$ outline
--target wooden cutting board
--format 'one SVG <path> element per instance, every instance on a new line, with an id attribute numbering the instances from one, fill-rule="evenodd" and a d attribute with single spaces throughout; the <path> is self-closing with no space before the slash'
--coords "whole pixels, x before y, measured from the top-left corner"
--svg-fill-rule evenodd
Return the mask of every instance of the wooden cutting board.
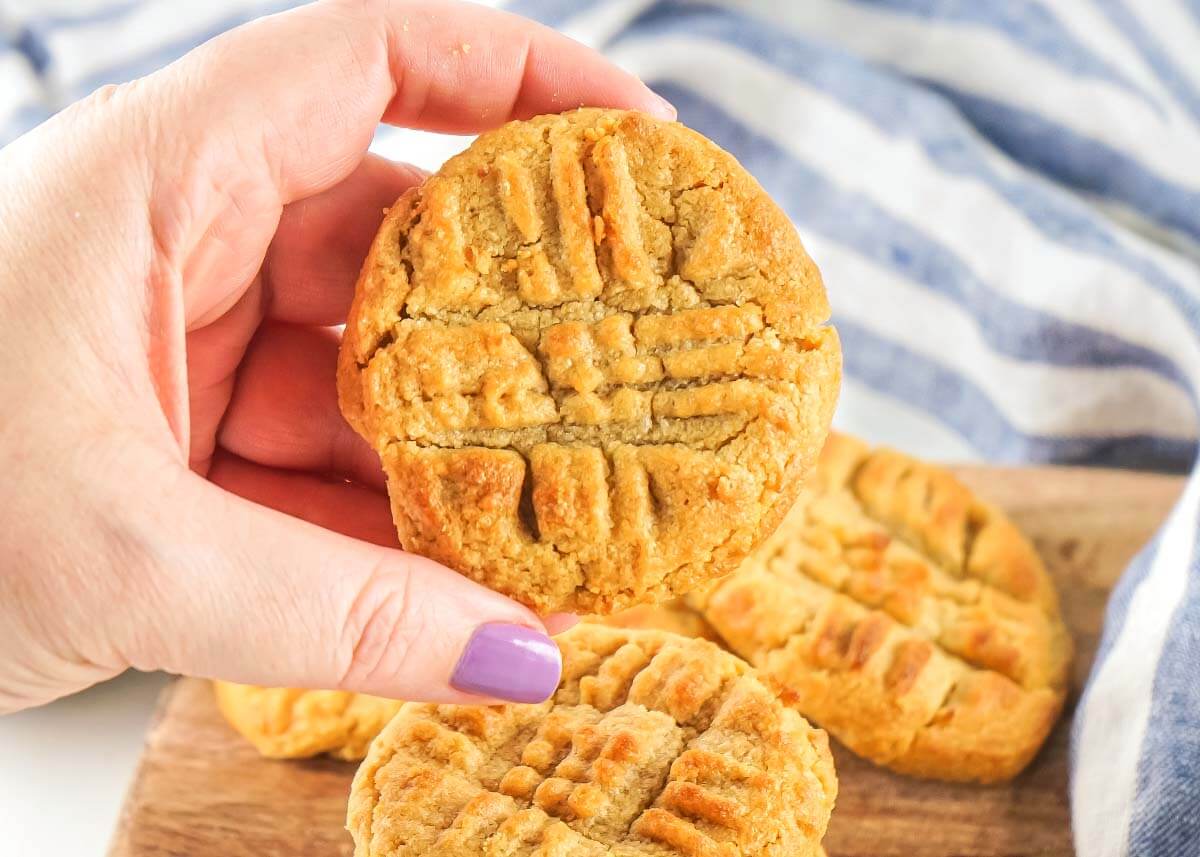
<path id="1" fill-rule="evenodd" d="M 1055 578 L 1078 650 L 1073 692 L 1065 714 L 1040 756 L 1016 782 L 998 787 L 951 785 L 904 778 L 876 768 L 834 745 L 841 790 L 825 844 L 830 857 L 1023 857 L 1072 854 L 1067 785 L 1068 729 L 1078 691 L 1087 676 L 1098 641 L 1107 594 L 1126 564 L 1160 524 L 1183 486 L 1179 478 L 1123 472 L 1060 468 L 1011 469 L 972 467 L 955 471 L 982 495 L 1005 509 L 1033 539 Z M 354 765 L 326 760 L 295 762 L 262 760 L 220 718 L 207 682 L 181 678 L 163 692 L 111 851 L 112 857 L 274 857 L 350 855 L 350 839 L 343 829 L 345 805 Z"/>

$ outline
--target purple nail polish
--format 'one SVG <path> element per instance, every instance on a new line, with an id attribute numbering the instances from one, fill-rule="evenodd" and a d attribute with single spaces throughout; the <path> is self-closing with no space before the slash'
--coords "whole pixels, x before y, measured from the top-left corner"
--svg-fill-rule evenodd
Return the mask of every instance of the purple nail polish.
<path id="1" fill-rule="evenodd" d="M 451 686 L 461 691 L 494 697 L 520 703 L 537 703 L 549 698 L 557 688 L 561 673 L 561 657 L 557 645 L 547 636 L 525 627 L 511 624 L 492 623 L 479 626 L 468 642 L 456 666 L 450 681 Z"/>

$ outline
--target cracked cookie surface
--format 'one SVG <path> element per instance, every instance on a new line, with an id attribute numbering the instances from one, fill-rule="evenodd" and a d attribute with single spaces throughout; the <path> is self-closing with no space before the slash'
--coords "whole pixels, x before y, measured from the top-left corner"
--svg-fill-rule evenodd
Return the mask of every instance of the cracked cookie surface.
<path id="1" fill-rule="evenodd" d="M 1049 576 L 1033 547 L 1001 512 L 979 500 L 949 472 L 891 450 L 873 450 L 860 441 L 834 433 L 829 440 L 810 486 L 778 529 L 735 574 L 688 598 L 729 646 L 782 688 L 784 699 L 860 755 L 905 774 L 953 780 L 1000 781 L 1014 777 L 1036 754 L 1061 710 L 1067 690 L 1072 647 Z"/>
<path id="2" fill-rule="evenodd" d="M 264 756 L 270 758 L 304 758 L 324 754 L 348 761 L 362 760 L 371 742 L 401 707 L 403 702 L 343 691 L 270 688 L 215 681 L 213 685 L 219 708 L 226 720 Z"/>
<path id="3" fill-rule="evenodd" d="M 781 703 L 744 662 L 706 641 L 686 639 L 673 634 L 583 624 L 559 637 L 565 667 L 558 692 L 543 704 L 482 707 L 409 703 L 373 744 L 351 787 L 347 825 L 355 841 L 355 857 L 510 855 L 514 857 L 636 857 L 740 857 L 816 857 L 838 789 L 825 735 Z"/>
<path id="4" fill-rule="evenodd" d="M 507 125 L 482 137 L 391 208 L 363 269 L 340 355 L 339 390 L 343 413 L 381 455 L 401 543 L 538 610 L 608 613 L 637 602 L 667 600 L 733 568 L 777 524 L 809 471 L 824 439 L 840 381 L 840 354 L 820 276 L 786 217 L 732 157 L 690 129 L 632 112 L 586 109 Z"/>

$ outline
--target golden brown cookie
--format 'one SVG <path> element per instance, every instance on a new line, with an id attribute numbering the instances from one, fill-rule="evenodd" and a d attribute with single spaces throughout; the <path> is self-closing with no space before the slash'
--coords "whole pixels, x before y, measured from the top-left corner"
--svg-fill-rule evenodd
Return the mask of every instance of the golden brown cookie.
<path id="1" fill-rule="evenodd" d="M 324 754 L 351 761 L 362 760 L 370 743 L 402 705 L 399 701 L 341 691 L 268 688 L 215 681 L 214 687 L 219 707 L 228 722 L 255 746 L 262 755 L 271 758 L 301 758 Z"/>
<path id="2" fill-rule="evenodd" d="M 740 857 L 812 857 L 818 853 L 838 788 L 825 736 L 780 702 L 744 662 L 704 640 L 689 640 L 673 634 L 582 624 L 558 638 L 564 657 L 563 678 L 555 697 L 541 704 L 486 707 L 407 704 L 373 744 L 352 786 L 347 819 L 358 857 L 541 855 L 561 857 Z"/>
<path id="3" fill-rule="evenodd" d="M 719 636 L 698 611 L 687 605 L 684 599 L 680 598 L 659 604 L 641 604 L 611 615 L 585 617 L 585 621 L 622 628 L 660 630 L 675 633 L 685 637 L 691 637 L 720 642 Z"/>
<path id="4" fill-rule="evenodd" d="M 340 405 L 348 420 L 382 457 L 401 543 L 538 610 L 606 614 L 637 602 L 664 600 L 734 568 L 780 520 L 821 449 L 839 384 L 840 354 L 821 279 L 787 218 L 731 156 L 685 126 L 621 111 L 589 109 L 506 124 L 484 135 L 390 209 L 364 265 L 343 340 L 339 370 Z"/>
<path id="5" fill-rule="evenodd" d="M 831 434 L 812 485 L 772 537 L 738 571 L 702 594 L 689 597 L 728 645 L 782 687 L 785 699 L 860 755 L 905 774 L 953 780 L 999 781 L 1014 777 L 1034 756 L 1059 714 L 1066 694 L 1072 645 L 1059 613 L 1056 594 L 1036 551 L 1001 512 L 979 500 L 949 472 L 890 450 L 872 450 L 856 439 Z"/>

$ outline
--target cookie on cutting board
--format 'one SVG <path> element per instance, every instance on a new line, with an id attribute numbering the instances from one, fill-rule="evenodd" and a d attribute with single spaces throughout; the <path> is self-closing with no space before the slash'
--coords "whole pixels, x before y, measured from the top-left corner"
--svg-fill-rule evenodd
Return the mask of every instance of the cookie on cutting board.
<path id="1" fill-rule="evenodd" d="M 355 857 L 463 857 L 499 854 L 550 854 L 574 857 L 705 857 L 719 854 L 728 857 L 817 857 L 836 795 L 837 783 L 825 736 L 777 698 L 743 661 L 708 642 L 666 633 L 581 624 L 558 638 L 565 665 L 557 694 L 542 704 L 481 707 L 407 704 L 373 744 L 351 787 L 347 824 L 355 843 Z"/>
<path id="2" fill-rule="evenodd" d="M 363 759 L 369 744 L 397 712 L 403 702 L 368 695 L 341 691 L 262 687 L 215 681 L 213 685 L 219 709 L 231 726 L 253 744 L 262 755 L 269 758 L 302 758 L 325 754 L 351 761 Z"/>
<path id="3" fill-rule="evenodd" d="M 860 755 L 904 774 L 943 779 L 994 782 L 1014 777 L 1036 754 L 1061 711 L 1067 691 L 1072 643 L 1061 618 L 1056 593 L 1034 547 L 1001 512 L 980 500 L 946 470 L 888 449 L 874 449 L 855 439 L 834 433 L 824 449 L 813 483 L 770 539 L 737 572 L 690 599 L 730 649 L 757 667 L 799 711 Z"/>

